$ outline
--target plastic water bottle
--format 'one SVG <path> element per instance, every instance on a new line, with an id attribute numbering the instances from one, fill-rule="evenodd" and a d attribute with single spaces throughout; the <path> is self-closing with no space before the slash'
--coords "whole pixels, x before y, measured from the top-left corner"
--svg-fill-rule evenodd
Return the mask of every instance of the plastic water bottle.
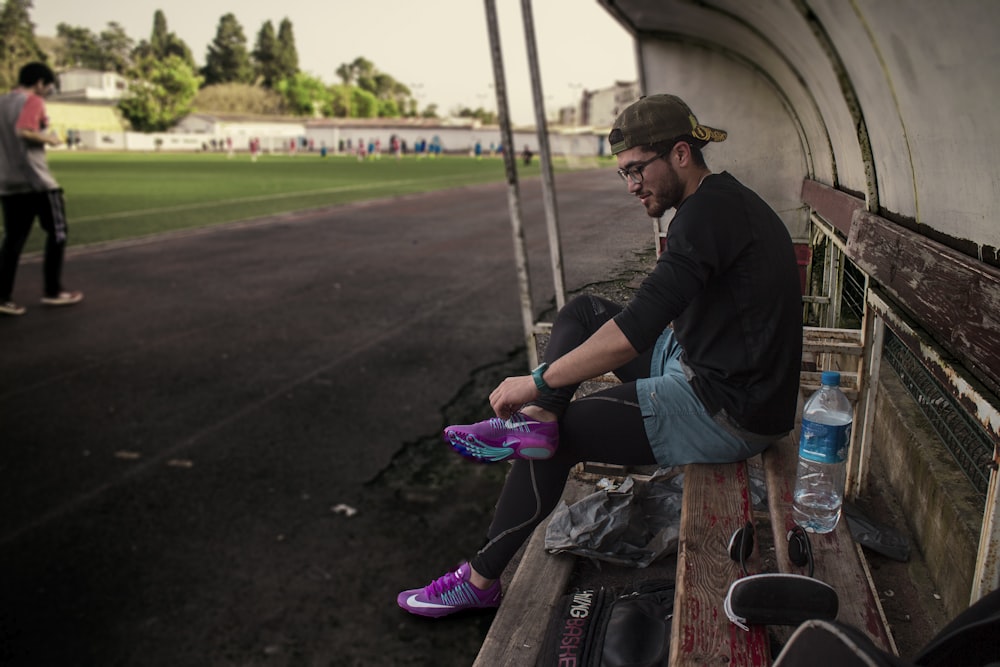
<path id="1" fill-rule="evenodd" d="M 821 381 L 823 386 L 811 396 L 804 406 L 793 505 L 793 515 L 796 522 L 809 532 L 828 533 L 836 527 L 840 517 L 846 477 L 846 461 L 853 419 L 853 412 L 849 401 L 840 389 L 840 373 L 835 371 L 823 371 Z"/>

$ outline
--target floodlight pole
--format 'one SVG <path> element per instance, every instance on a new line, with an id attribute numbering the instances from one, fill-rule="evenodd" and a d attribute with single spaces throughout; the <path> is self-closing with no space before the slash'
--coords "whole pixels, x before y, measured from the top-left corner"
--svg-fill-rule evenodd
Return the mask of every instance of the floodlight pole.
<path id="1" fill-rule="evenodd" d="M 519 285 L 524 336 L 530 368 L 538 364 L 538 359 L 534 336 L 533 312 L 530 291 L 530 280 L 521 212 L 520 197 L 516 167 L 516 158 L 513 151 L 513 140 L 509 116 L 501 46 L 500 42 L 495 0 L 484 0 L 492 58 L 499 120 L 508 188 L 508 201 L 513 237 L 515 260 Z"/>
<path id="2" fill-rule="evenodd" d="M 565 290 L 557 207 L 549 141 L 535 35 L 531 0 L 522 0 L 522 12 L 534 103 L 542 174 L 543 198 L 546 216 L 548 239 L 555 291 L 557 309 L 561 309 L 565 304 Z"/>

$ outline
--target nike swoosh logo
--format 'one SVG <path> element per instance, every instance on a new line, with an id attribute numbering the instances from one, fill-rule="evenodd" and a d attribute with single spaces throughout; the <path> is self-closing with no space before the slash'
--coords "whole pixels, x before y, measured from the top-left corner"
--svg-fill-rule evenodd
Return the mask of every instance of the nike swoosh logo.
<path id="1" fill-rule="evenodd" d="M 418 599 L 418 594 L 413 594 L 407 600 L 407 605 L 419 608 L 430 608 L 447 609 L 452 607 L 450 605 L 446 605 L 423 602 Z"/>

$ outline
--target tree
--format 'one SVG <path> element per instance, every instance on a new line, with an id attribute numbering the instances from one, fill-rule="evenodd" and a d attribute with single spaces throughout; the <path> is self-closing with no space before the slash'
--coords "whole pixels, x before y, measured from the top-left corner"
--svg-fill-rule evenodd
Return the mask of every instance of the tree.
<path id="1" fill-rule="evenodd" d="M 375 96 L 370 92 L 357 87 L 351 87 L 351 106 L 352 112 L 351 117 L 360 118 L 378 118 L 379 102 Z"/>
<path id="2" fill-rule="evenodd" d="M 309 116 L 315 115 L 317 111 L 329 113 L 331 98 L 330 92 L 322 81 L 316 77 L 300 72 L 294 76 L 280 81 L 275 88 L 284 98 L 287 106 L 291 112 L 298 115 Z"/>
<path id="3" fill-rule="evenodd" d="M 350 63 L 343 63 L 337 68 L 336 73 L 341 79 L 344 84 L 364 87 L 361 82 L 370 79 L 374 70 L 374 64 L 370 61 L 360 56 Z"/>
<path id="4" fill-rule="evenodd" d="M 352 86 L 345 84 L 336 84 L 329 87 L 330 101 L 328 112 L 329 116 L 341 118 L 346 118 L 351 116 L 351 96 Z"/>
<path id="5" fill-rule="evenodd" d="M 402 115 L 402 111 L 411 108 L 411 114 L 415 116 L 416 104 L 412 99 L 412 94 L 409 88 L 396 80 L 390 75 L 379 71 L 372 62 L 362 57 L 358 57 L 352 63 L 344 63 L 337 68 L 336 73 L 344 85 L 357 87 L 373 96 L 377 102 L 376 107 L 376 115 L 384 117 L 397 117 Z"/>
<path id="6" fill-rule="evenodd" d="M 97 69 L 97 63 L 101 60 L 100 47 L 96 36 L 87 28 L 71 26 L 61 22 L 57 26 L 57 37 L 62 44 L 56 62 L 56 66 L 69 67 L 85 67 Z"/>
<path id="7" fill-rule="evenodd" d="M 140 42 L 132 56 L 137 60 L 151 57 L 163 60 L 171 55 L 178 56 L 187 63 L 193 71 L 196 67 L 191 50 L 183 40 L 168 30 L 166 17 L 162 10 L 157 10 L 154 14 L 154 23 L 149 42 L 145 40 Z"/>
<path id="8" fill-rule="evenodd" d="M 276 54 L 276 68 L 279 79 L 290 78 L 299 73 L 299 65 L 296 45 L 292 25 L 289 19 L 285 18 L 281 22 L 278 32 Z"/>
<path id="9" fill-rule="evenodd" d="M 202 87 L 198 92 L 192 103 L 192 110 L 199 112 L 214 112 L 265 115 L 278 115 L 286 113 L 285 100 L 280 94 L 273 90 L 259 86 L 239 83 L 229 83 Z"/>
<path id="10" fill-rule="evenodd" d="M 373 91 L 378 99 L 384 102 L 392 102 L 397 110 L 396 116 L 400 114 L 399 110 L 405 109 L 409 100 L 413 98 L 410 89 L 406 85 L 399 82 L 389 75 L 384 73 L 379 72 L 374 75 L 373 79 L 375 90 Z"/>
<path id="11" fill-rule="evenodd" d="M 400 109 L 395 100 L 391 99 L 386 100 L 379 100 L 377 113 L 378 117 L 387 118 L 397 118 L 402 115 Z"/>
<path id="12" fill-rule="evenodd" d="M 498 123 L 496 113 L 491 111 L 486 110 L 481 107 L 474 110 L 469 108 L 462 107 L 452 112 L 452 115 L 459 118 L 473 118 L 485 125 L 492 125 Z"/>
<path id="13" fill-rule="evenodd" d="M 276 61 L 277 57 L 276 51 L 277 46 L 274 28 L 272 23 L 269 19 L 262 26 L 258 33 L 255 48 L 252 54 L 254 62 L 255 77 L 264 87 L 273 88 L 274 84 L 282 78 L 278 74 Z"/>
<path id="14" fill-rule="evenodd" d="M 135 130 L 145 132 L 166 131 L 190 112 L 192 103 L 201 83 L 201 79 L 183 59 L 175 54 L 163 59 L 146 57 L 139 60 L 131 74 L 133 80 L 119 105 L 119 109 Z"/>
<path id="15" fill-rule="evenodd" d="M 107 29 L 96 35 L 86 28 L 73 26 L 63 23 L 57 24 L 57 38 L 60 44 L 56 61 L 56 66 L 83 67 L 103 71 L 113 71 L 123 75 L 129 68 L 132 60 L 133 42 L 127 35 L 121 25 L 115 22 L 109 22 Z"/>
<path id="16" fill-rule="evenodd" d="M 327 110 L 325 110 L 326 115 L 341 118 L 374 118 L 379 117 L 382 110 L 380 101 L 371 93 L 356 86 L 345 84 L 337 84 L 329 87 L 330 102 Z"/>
<path id="17" fill-rule="evenodd" d="M 101 32 L 98 41 L 102 54 L 102 71 L 113 71 L 124 75 L 132 65 L 132 54 L 134 50 L 134 41 L 126 33 L 123 27 L 119 23 L 111 21 L 107 25 L 107 29 Z"/>
<path id="18" fill-rule="evenodd" d="M 228 13 L 221 17 L 215 38 L 208 48 L 205 66 L 202 71 L 206 85 L 230 82 L 250 83 L 254 76 L 246 44 L 246 38 L 242 28 L 233 13 Z"/>
<path id="19" fill-rule="evenodd" d="M 7 0 L 0 12 L 0 86 L 7 90 L 16 86 L 18 74 L 22 66 L 33 61 L 45 62 L 47 58 L 35 39 L 34 26 L 30 20 L 29 10 L 33 7 L 31 0 Z"/>
<path id="20" fill-rule="evenodd" d="M 170 34 L 168 30 L 167 20 L 163 11 L 159 9 L 155 11 L 153 21 L 153 27 L 149 43 L 152 54 L 159 58 L 167 56 L 167 50 L 170 40 Z"/>

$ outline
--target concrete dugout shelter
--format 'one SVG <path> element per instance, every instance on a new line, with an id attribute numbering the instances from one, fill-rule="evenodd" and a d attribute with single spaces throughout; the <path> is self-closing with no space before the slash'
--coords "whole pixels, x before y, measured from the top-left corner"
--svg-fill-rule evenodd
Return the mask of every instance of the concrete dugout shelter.
<path id="1" fill-rule="evenodd" d="M 1000 92 L 1000 4 L 991 0 L 959 0 L 948 4 L 924 0 L 705 0 L 598 0 L 633 36 L 642 93 L 671 92 L 687 101 L 701 122 L 729 131 L 727 141 L 710 146 L 706 155 L 714 171 L 729 170 L 758 191 L 779 212 L 798 244 L 825 247 L 826 294 L 808 294 L 805 299 L 824 308 L 824 326 L 837 327 L 845 267 L 861 276 L 865 356 L 859 376 L 860 400 L 856 440 L 860 461 L 854 491 L 863 490 L 865 462 L 873 446 L 899 472 L 898 492 L 910 506 L 912 525 L 952 607 L 959 609 L 997 585 L 998 528 L 996 524 L 1000 367 L 1000 228 L 994 211 L 1000 190 L 997 166 L 1000 120 L 996 107 Z M 888 413 L 901 414 L 876 392 L 885 328 L 906 345 L 952 401 L 981 431 L 985 449 L 979 460 L 985 498 L 971 501 L 976 515 L 963 555 L 955 556 L 956 535 L 934 527 L 961 525 L 963 521 L 938 510 L 953 503 L 918 483 L 920 473 L 910 467 L 921 455 L 907 447 L 890 454 L 887 433 L 897 429 Z"/>
<path id="2" fill-rule="evenodd" d="M 1000 128 L 996 105 L 1000 91 L 1000 5 L 990 0 L 962 0 L 944 4 L 927 0 L 713 0 L 706 2 L 630 0 L 599 0 L 634 35 L 641 89 L 647 93 L 671 91 L 685 99 L 703 122 L 729 130 L 728 141 L 710 148 L 713 166 L 753 175 L 754 184 L 782 213 L 795 237 L 805 237 L 809 211 L 801 202 L 801 182 L 807 178 L 865 199 L 866 210 L 916 223 L 920 233 L 939 239 L 976 259 L 997 266 L 1000 230 L 989 210 L 999 194 L 995 165 Z"/>
<path id="3" fill-rule="evenodd" d="M 857 403 L 848 481 L 849 496 L 864 495 L 872 452 L 888 474 L 948 608 L 956 613 L 1000 584 L 1000 454 L 1000 229 L 993 209 L 1000 189 L 996 165 L 1000 120 L 995 108 L 1000 90 L 1000 3 L 989 0 L 960 0 L 950 3 L 918 0 L 597 0 L 633 37 L 641 94 L 674 93 L 688 102 L 701 123 L 729 131 L 727 141 L 709 146 L 705 155 L 713 171 L 729 170 L 763 196 L 782 216 L 813 275 L 804 283 L 804 302 L 822 331 L 847 337 L 846 328 L 856 327 L 857 355 L 852 363 Z M 858 322 L 846 326 L 844 315 L 854 310 Z M 522 0 L 527 31 L 531 1 Z"/>

